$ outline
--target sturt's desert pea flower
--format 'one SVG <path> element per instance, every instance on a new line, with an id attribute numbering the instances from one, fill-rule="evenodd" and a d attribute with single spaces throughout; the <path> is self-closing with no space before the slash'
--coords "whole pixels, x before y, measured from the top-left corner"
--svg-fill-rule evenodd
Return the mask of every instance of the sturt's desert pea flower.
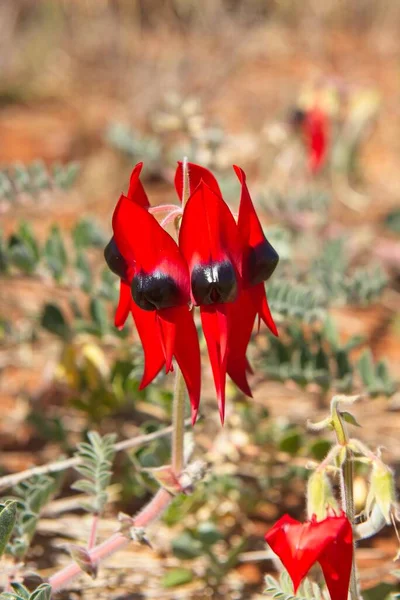
<path id="1" fill-rule="evenodd" d="M 352 527 L 345 513 L 338 515 L 328 515 L 325 519 L 318 521 L 315 517 L 308 521 L 302 523 L 285 514 L 264 537 L 275 554 L 279 557 L 287 571 L 293 583 L 295 593 L 312 566 L 318 561 L 322 569 L 331 600 L 347 600 L 353 559 L 353 544 Z"/>
<path id="2" fill-rule="evenodd" d="M 151 382 L 164 365 L 169 372 L 174 356 L 182 371 L 191 398 L 193 422 L 197 415 L 200 393 L 200 354 L 192 307 L 198 306 L 211 364 L 217 394 L 221 420 L 224 420 L 226 374 L 228 373 L 243 392 L 252 396 L 246 374 L 252 371 L 245 355 L 256 318 L 262 319 L 276 336 L 277 330 L 268 307 L 264 283 L 270 277 L 278 262 L 278 255 L 265 238 L 247 188 L 245 174 L 240 168 L 234 167 L 242 188 L 239 213 L 237 222 L 222 197 L 218 183 L 210 171 L 192 163 L 187 163 L 188 199 L 180 208 L 172 207 L 164 223 L 181 216 L 178 243 L 165 231 L 152 213 L 162 208 L 151 209 L 139 177 L 142 163 L 133 169 L 128 196 L 121 195 L 113 216 L 113 236 L 104 253 L 109 266 L 121 279 L 120 299 L 115 318 L 116 327 L 122 327 L 131 311 L 144 349 L 145 367 L 141 388 Z M 184 177 L 183 164 L 179 162 L 174 181 L 179 200 L 183 201 Z"/>
<path id="3" fill-rule="evenodd" d="M 116 325 L 122 327 L 130 311 L 133 317 L 144 349 L 145 365 L 141 388 L 149 384 L 165 364 L 166 372 L 172 370 L 172 359 L 174 355 L 181 370 L 187 386 L 192 407 L 193 415 L 197 414 L 200 395 L 200 355 L 197 331 L 189 308 L 190 288 L 188 268 L 175 241 L 159 224 L 155 218 L 148 210 L 148 202 L 139 178 L 142 164 L 138 164 L 132 174 L 128 196 L 121 195 L 113 215 L 113 239 L 110 243 L 116 248 L 109 260 L 110 252 L 105 252 L 110 268 L 117 262 L 121 263 L 126 267 L 118 274 L 121 278 L 120 300 L 115 319 Z"/>

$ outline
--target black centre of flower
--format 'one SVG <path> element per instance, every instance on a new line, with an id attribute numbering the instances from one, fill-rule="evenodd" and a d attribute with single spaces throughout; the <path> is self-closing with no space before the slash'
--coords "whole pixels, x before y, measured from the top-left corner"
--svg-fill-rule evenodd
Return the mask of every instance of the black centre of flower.
<path id="1" fill-rule="evenodd" d="M 127 272 L 127 264 L 125 260 L 119 251 L 119 250 L 113 236 L 110 241 L 107 245 L 104 250 L 104 254 L 105 260 L 110 270 L 121 278 L 126 280 Z"/>
<path id="2" fill-rule="evenodd" d="M 197 304 L 202 305 L 208 305 L 216 303 L 221 303 L 232 302 L 236 299 L 238 291 L 237 278 L 233 265 L 227 261 L 223 261 L 195 267 L 192 272 L 191 283 L 193 296 Z"/>
<path id="3" fill-rule="evenodd" d="M 131 284 L 131 292 L 133 299 L 138 306 L 144 310 L 150 311 L 178 306 L 183 304 L 182 294 L 177 284 L 171 276 L 159 271 L 156 271 L 151 274 L 147 274 L 143 272 L 136 273 Z"/>
<path id="4" fill-rule="evenodd" d="M 247 260 L 247 279 L 250 286 L 253 286 L 269 279 L 274 271 L 279 261 L 279 257 L 277 253 L 270 243 L 266 239 L 265 241 L 250 249 Z"/>

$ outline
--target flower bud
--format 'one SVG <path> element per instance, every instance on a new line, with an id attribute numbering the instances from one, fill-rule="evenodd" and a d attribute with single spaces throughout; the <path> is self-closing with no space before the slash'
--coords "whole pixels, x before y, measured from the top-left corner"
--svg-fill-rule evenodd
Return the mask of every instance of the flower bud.
<path id="1" fill-rule="evenodd" d="M 307 489 L 307 510 L 308 518 L 310 519 L 315 515 L 318 521 L 325 519 L 331 511 L 338 513 L 339 507 L 333 493 L 329 478 L 324 470 L 318 469 L 311 474 L 308 480 Z"/>

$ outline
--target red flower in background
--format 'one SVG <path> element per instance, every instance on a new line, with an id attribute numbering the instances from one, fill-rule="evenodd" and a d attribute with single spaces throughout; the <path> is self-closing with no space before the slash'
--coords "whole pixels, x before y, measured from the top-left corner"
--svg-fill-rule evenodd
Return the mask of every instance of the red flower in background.
<path id="1" fill-rule="evenodd" d="M 150 383 L 164 365 L 167 371 L 172 369 L 172 356 L 176 358 L 187 384 L 191 401 L 193 422 L 197 415 L 200 393 L 200 356 L 197 336 L 190 304 L 200 306 L 201 321 L 209 353 L 222 422 L 224 418 L 226 372 L 245 393 L 251 395 L 246 373 L 251 370 L 246 357 L 246 352 L 257 314 L 277 336 L 277 331 L 269 310 L 263 282 L 270 277 L 278 262 L 278 255 L 266 239 L 255 211 L 248 191 L 244 172 L 235 166 L 242 188 L 238 223 L 222 197 L 217 181 L 210 171 L 192 163 L 188 164 L 190 196 L 183 209 L 179 237 L 179 246 L 150 213 L 148 200 L 139 178 L 142 163 L 133 170 L 127 197 L 122 195 L 114 212 L 113 221 L 114 236 L 105 250 L 106 262 L 121 279 L 120 299 L 115 318 L 116 326 L 122 327 L 129 313 L 132 313 L 144 349 L 145 367 L 141 388 Z M 176 190 L 181 201 L 183 192 L 183 167 L 179 162 L 175 178 Z"/>
<path id="2" fill-rule="evenodd" d="M 344 513 L 338 516 L 330 516 L 319 522 L 315 518 L 302 524 L 288 515 L 284 515 L 265 536 L 267 542 L 280 559 L 292 580 L 295 593 L 314 563 L 319 562 L 332 600 L 347 600 L 353 557 L 353 549 L 352 526 Z"/>
<path id="3" fill-rule="evenodd" d="M 307 111 L 304 118 L 303 129 L 305 135 L 308 153 L 308 159 L 310 171 L 315 175 L 322 168 L 325 162 L 328 150 L 328 142 L 329 122 L 326 113 L 316 106 L 313 107 L 313 108 Z"/>

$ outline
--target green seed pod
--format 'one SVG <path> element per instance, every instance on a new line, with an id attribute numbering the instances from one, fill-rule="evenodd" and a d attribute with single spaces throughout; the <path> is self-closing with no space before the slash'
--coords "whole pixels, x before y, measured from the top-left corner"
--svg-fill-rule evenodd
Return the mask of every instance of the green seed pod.
<path id="1" fill-rule="evenodd" d="M 391 523 L 390 514 L 396 502 L 394 480 L 392 471 L 380 461 L 375 461 L 373 464 L 371 478 L 369 500 L 368 498 L 366 509 L 368 514 L 371 510 L 372 501 L 375 501 L 384 517 L 387 524 Z"/>
<path id="2" fill-rule="evenodd" d="M 316 469 L 311 475 L 308 480 L 307 489 L 307 510 L 308 518 L 311 519 L 315 515 L 318 520 L 323 520 L 328 514 L 331 511 L 338 513 L 339 507 L 333 493 L 329 478 L 324 470 L 320 470 Z"/>

